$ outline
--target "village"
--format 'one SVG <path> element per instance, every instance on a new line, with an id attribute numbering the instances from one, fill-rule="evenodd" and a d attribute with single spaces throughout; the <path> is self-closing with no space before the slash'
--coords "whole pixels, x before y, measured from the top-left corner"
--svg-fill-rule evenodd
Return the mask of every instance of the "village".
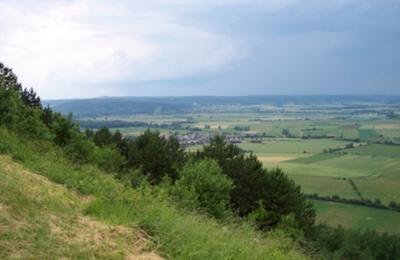
<path id="1" fill-rule="evenodd" d="M 176 136 L 180 144 L 184 146 L 201 145 L 208 144 L 211 138 L 215 136 L 215 133 L 197 131 L 193 131 L 188 133 L 182 134 Z M 265 134 L 261 132 L 247 131 L 248 132 L 236 133 L 223 133 L 221 134 L 224 138 L 227 143 L 234 144 L 241 144 L 244 140 L 248 140 L 253 143 L 262 143 L 265 136 Z"/>

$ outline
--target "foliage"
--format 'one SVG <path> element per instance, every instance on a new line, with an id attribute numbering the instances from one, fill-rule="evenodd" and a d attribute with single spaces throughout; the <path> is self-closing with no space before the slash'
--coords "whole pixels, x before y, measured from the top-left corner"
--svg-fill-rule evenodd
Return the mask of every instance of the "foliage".
<path id="1" fill-rule="evenodd" d="M 70 159 L 79 164 L 82 164 L 91 162 L 94 155 L 95 145 L 90 141 L 82 137 L 78 138 L 75 138 L 67 144 L 64 148 L 66 154 Z"/>
<path id="2" fill-rule="evenodd" d="M 204 210 L 211 215 L 217 218 L 220 218 L 224 216 L 229 212 L 230 194 L 233 187 L 232 181 L 222 173 L 222 169 L 219 167 L 218 163 L 213 160 L 207 159 L 195 162 L 189 162 L 179 173 L 179 179 L 175 184 L 174 192 L 183 203 L 189 206 L 194 206 Z"/>
<path id="3" fill-rule="evenodd" d="M 111 146 L 104 146 L 94 150 L 93 159 L 93 160 L 97 166 L 107 172 L 118 172 L 123 166 L 125 162 L 124 158 L 117 149 Z"/>
<path id="4" fill-rule="evenodd" d="M 179 144 L 175 138 L 166 139 L 160 136 L 159 132 L 155 132 L 148 130 L 133 141 L 129 142 L 127 148 L 127 165 L 134 168 L 141 167 L 143 171 L 148 177 L 149 181 L 153 184 L 159 184 L 165 175 L 174 180 L 177 178 L 177 170 L 182 164 L 184 156 L 182 147 L 180 148 Z"/>
<path id="5" fill-rule="evenodd" d="M 262 206 L 268 213 L 262 218 L 258 217 L 258 226 L 263 229 L 270 229 L 277 226 L 284 216 L 294 213 L 298 227 L 307 232 L 312 228 L 315 218 L 315 212 L 311 204 L 301 192 L 299 187 L 291 180 L 279 169 L 275 169 L 268 171 L 262 167 L 262 163 L 254 155 L 246 156 L 243 153 L 237 146 L 230 144 L 226 144 L 222 136 L 217 136 L 211 140 L 210 145 L 204 147 L 203 150 L 196 153 L 196 158 L 211 158 L 216 160 L 223 170 L 224 174 L 233 179 L 234 187 L 231 193 L 231 202 L 233 209 L 239 216 L 243 217 L 248 215 L 259 208 L 259 203 L 262 202 Z"/>
<path id="6" fill-rule="evenodd" d="M 400 236 L 393 235 L 391 236 L 386 234 L 380 235 L 375 231 L 355 232 L 357 231 L 346 230 L 340 227 L 334 229 L 322 224 L 316 227 L 312 240 L 312 244 L 314 248 L 320 251 L 325 255 L 329 255 L 332 257 L 339 259 L 398 259 L 400 256 Z"/>
<path id="7" fill-rule="evenodd" d="M 113 142 L 112 137 L 113 137 L 111 133 L 108 128 L 104 127 L 103 127 L 94 133 L 93 140 L 96 145 L 100 147 L 102 146 L 109 145 Z"/>
<path id="8" fill-rule="evenodd" d="M 285 242 L 285 248 L 282 247 L 282 241 L 287 239 L 279 236 L 267 237 L 244 223 L 220 223 L 210 218 L 188 213 L 179 209 L 167 199 L 157 186 L 144 185 L 137 189 L 133 189 L 120 183 L 110 175 L 106 175 L 96 167 L 88 166 L 78 167 L 63 156 L 63 152 L 60 148 L 49 142 L 24 139 L 0 127 L 0 151 L 9 153 L 16 157 L 24 158 L 23 163 L 25 167 L 82 194 L 90 194 L 92 199 L 88 204 L 82 205 L 84 212 L 97 219 L 116 225 L 138 226 L 145 231 L 147 237 L 153 241 L 153 248 L 166 258 L 177 259 L 300 259 L 306 258 L 299 248 L 291 241 Z M 55 255 L 64 255 L 63 251 L 59 251 Z M 79 256 L 78 252 L 70 257 Z"/>

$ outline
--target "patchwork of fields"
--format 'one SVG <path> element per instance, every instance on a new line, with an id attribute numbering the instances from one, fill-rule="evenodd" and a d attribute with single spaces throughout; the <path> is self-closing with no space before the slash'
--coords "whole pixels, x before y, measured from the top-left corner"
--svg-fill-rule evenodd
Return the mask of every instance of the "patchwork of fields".
<path id="1" fill-rule="evenodd" d="M 298 153 L 299 143 L 293 142 L 289 148 L 288 143 L 283 141 L 281 147 L 276 143 L 272 146 L 261 144 L 253 150 L 263 162 L 266 167 L 280 167 L 298 183 L 306 194 L 317 194 L 324 197 L 329 196 L 337 196 L 348 199 L 360 199 L 348 180 L 352 180 L 364 198 L 373 201 L 380 200 L 385 206 L 392 202 L 400 203 L 400 146 L 372 144 L 330 153 L 322 153 L 312 149 L 314 142 L 306 141 L 311 142 L 300 147 L 309 149 L 310 153 L 304 154 Z M 381 209 L 324 201 L 314 200 L 313 202 L 317 210 L 317 221 L 326 222 L 331 225 L 340 225 L 357 229 L 376 229 L 381 232 L 400 233 L 400 213 Z M 334 143 L 324 143 L 331 146 L 322 146 L 318 149 L 332 148 Z M 289 160 L 272 161 L 279 156 L 285 157 Z M 243 144 L 242 147 L 255 146 L 258 144 Z M 287 148 L 286 152 L 280 154 L 276 151 Z"/>
<path id="2" fill-rule="evenodd" d="M 175 130 L 161 128 L 157 129 L 163 134 L 184 134 L 192 131 L 215 134 L 236 135 L 243 135 L 246 131 L 263 135 L 262 142 L 255 142 L 250 138 L 244 138 L 239 145 L 245 151 L 256 154 L 267 168 L 280 167 L 298 183 L 306 194 L 317 194 L 322 197 L 335 196 L 346 199 L 360 199 L 360 194 L 364 199 L 374 201 L 378 200 L 385 206 L 392 202 L 400 203 L 400 145 L 394 145 L 400 142 L 400 120 L 393 120 L 362 118 L 330 118 L 328 114 L 323 113 L 314 115 L 313 119 L 293 117 L 290 113 L 265 115 L 254 113 L 200 113 L 196 114 L 187 114 L 183 117 L 175 115 L 163 116 L 131 116 L 113 117 L 112 120 L 120 120 L 137 121 L 155 124 L 168 123 L 178 123 L 180 127 Z M 396 227 L 400 227 L 400 212 L 319 200 L 314 202 L 318 212 L 318 220 L 333 225 L 342 225 L 354 228 L 374 228 L 383 232 L 400 232 Z M 144 131 L 147 127 L 128 127 L 117 129 L 128 135 L 137 135 Z M 189 150 L 201 149 L 201 145 L 186 147 Z M 350 181 L 358 190 L 358 195 Z"/>
<path id="3" fill-rule="evenodd" d="M 378 231 L 383 233 L 396 234 L 400 234 L 400 227 L 399 223 L 400 213 L 386 210 L 370 208 L 368 207 L 351 205 L 339 203 L 313 200 L 313 204 L 317 211 L 317 221 L 328 223 L 334 226 L 341 226 L 358 230 L 376 229 Z"/>
<path id="4" fill-rule="evenodd" d="M 370 145 L 351 149 L 346 149 L 344 153 L 318 153 L 305 157 L 303 154 L 295 159 L 273 163 L 269 161 L 265 153 L 260 153 L 260 157 L 264 162 L 266 167 L 282 167 L 295 181 L 301 185 L 305 193 L 311 194 L 318 193 L 319 195 L 328 196 L 337 195 L 344 198 L 355 198 L 357 197 L 346 179 L 352 179 L 359 189 L 364 198 L 373 200 L 380 199 L 384 204 L 388 204 L 392 201 L 400 203 L 400 146 L 376 145 Z M 292 154 L 294 158 L 297 154 Z"/>

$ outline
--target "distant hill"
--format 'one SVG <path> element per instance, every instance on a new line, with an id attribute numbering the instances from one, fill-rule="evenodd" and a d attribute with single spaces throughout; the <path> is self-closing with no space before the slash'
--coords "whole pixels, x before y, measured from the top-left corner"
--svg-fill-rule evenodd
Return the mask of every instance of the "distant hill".
<path id="1" fill-rule="evenodd" d="M 276 106 L 282 106 L 286 104 L 297 104 L 301 105 L 320 104 L 347 104 L 356 105 L 372 103 L 377 104 L 400 104 L 400 96 L 336 96 L 333 95 L 329 96 L 198 96 L 176 97 L 106 97 L 87 99 L 45 100 L 43 103 L 51 106 L 54 110 L 64 113 L 73 113 L 76 117 L 93 116 L 119 115 L 134 114 L 172 114 L 189 113 L 202 107 L 217 106 L 226 106 L 233 105 L 250 106 L 268 104 Z"/>
<path id="2" fill-rule="evenodd" d="M 97 98 L 93 99 L 83 99 L 61 100 L 47 101 L 46 103 L 51 106 L 55 110 L 64 113 L 72 113 L 76 116 L 104 116 L 109 115 L 140 114 L 175 114 L 184 112 L 185 106 L 181 106 L 170 103 L 163 103 L 157 100 L 148 100 L 125 98 Z"/>

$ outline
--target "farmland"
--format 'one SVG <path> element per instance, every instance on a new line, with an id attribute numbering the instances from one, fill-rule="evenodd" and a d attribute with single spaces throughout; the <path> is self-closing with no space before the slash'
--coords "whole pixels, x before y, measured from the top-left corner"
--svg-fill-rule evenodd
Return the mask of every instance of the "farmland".
<path id="1" fill-rule="evenodd" d="M 366 207 L 350 205 L 332 202 L 312 201 L 317 210 L 317 221 L 329 223 L 334 226 L 341 226 L 358 230 L 376 229 L 380 232 L 385 232 L 391 234 L 396 234 L 400 233 L 399 217 L 399 213 L 378 209 L 373 209 Z"/>
<path id="2" fill-rule="evenodd" d="M 254 153 L 267 168 L 280 167 L 301 187 L 304 193 L 324 197 L 377 202 L 388 208 L 391 203 L 400 204 L 400 119 L 387 118 L 384 114 L 391 110 L 396 114 L 399 110 L 398 103 L 357 103 L 336 102 L 328 103 L 310 101 L 306 104 L 293 102 L 276 105 L 272 104 L 224 104 L 212 105 L 210 99 L 190 108 L 187 104 L 182 108 L 174 106 L 184 112 L 163 114 L 161 109 L 151 113 L 94 114 L 90 113 L 81 114 L 78 119 L 90 126 L 94 122 L 107 125 L 114 131 L 118 130 L 126 136 L 133 138 L 149 128 L 156 130 L 167 137 L 173 135 L 182 136 L 184 140 L 190 140 L 183 145 L 190 151 L 201 149 L 205 143 L 194 140 L 198 135 L 203 136 L 224 135 L 228 141 L 233 140 L 247 154 Z M 390 229 L 390 226 L 400 226 L 400 212 L 328 201 L 314 200 L 318 215 L 318 220 L 333 225 L 341 224 L 355 229 L 364 228 L 374 228 L 382 232 L 400 232 L 396 229 Z M 111 127 L 122 122 L 133 122 L 133 126 Z"/>
<path id="3" fill-rule="evenodd" d="M 256 154 L 267 168 L 280 167 L 301 186 L 303 191 L 307 194 L 317 194 L 321 196 L 336 196 L 349 199 L 359 199 L 348 180 L 352 179 L 364 198 L 372 201 L 379 199 L 385 206 L 392 202 L 400 203 L 400 146 L 380 144 L 367 144 L 368 138 L 375 138 L 380 135 L 385 138 L 385 132 L 376 129 L 375 125 L 381 125 L 385 122 L 369 120 L 360 120 L 355 125 L 346 121 L 334 120 L 316 120 L 312 121 L 298 120 L 284 120 L 246 121 L 238 115 L 232 118 L 225 115 L 221 119 L 214 115 L 208 122 L 203 114 L 200 122 L 194 122 L 193 126 L 201 129 L 205 125 L 212 125 L 204 131 L 219 133 L 234 133 L 235 125 L 250 126 L 250 130 L 268 133 L 261 143 L 253 143 L 250 139 L 246 139 L 238 146 L 247 152 Z M 400 230 L 389 228 L 393 226 L 400 226 L 400 213 L 391 211 L 324 201 L 314 201 L 318 214 L 317 220 L 332 225 L 342 225 L 356 229 L 363 228 L 369 228 L 384 232 L 400 232 Z M 341 138 L 299 138 L 306 133 L 312 135 L 332 134 Z M 400 136 L 400 129 L 390 128 L 390 138 Z M 288 129 L 289 133 L 294 136 L 289 138 L 282 135 L 283 129 Z M 343 149 L 348 143 L 354 143 L 355 148 Z M 327 153 L 329 149 L 339 149 L 339 151 Z M 202 146 L 197 146 L 189 149 L 200 149 Z"/>

